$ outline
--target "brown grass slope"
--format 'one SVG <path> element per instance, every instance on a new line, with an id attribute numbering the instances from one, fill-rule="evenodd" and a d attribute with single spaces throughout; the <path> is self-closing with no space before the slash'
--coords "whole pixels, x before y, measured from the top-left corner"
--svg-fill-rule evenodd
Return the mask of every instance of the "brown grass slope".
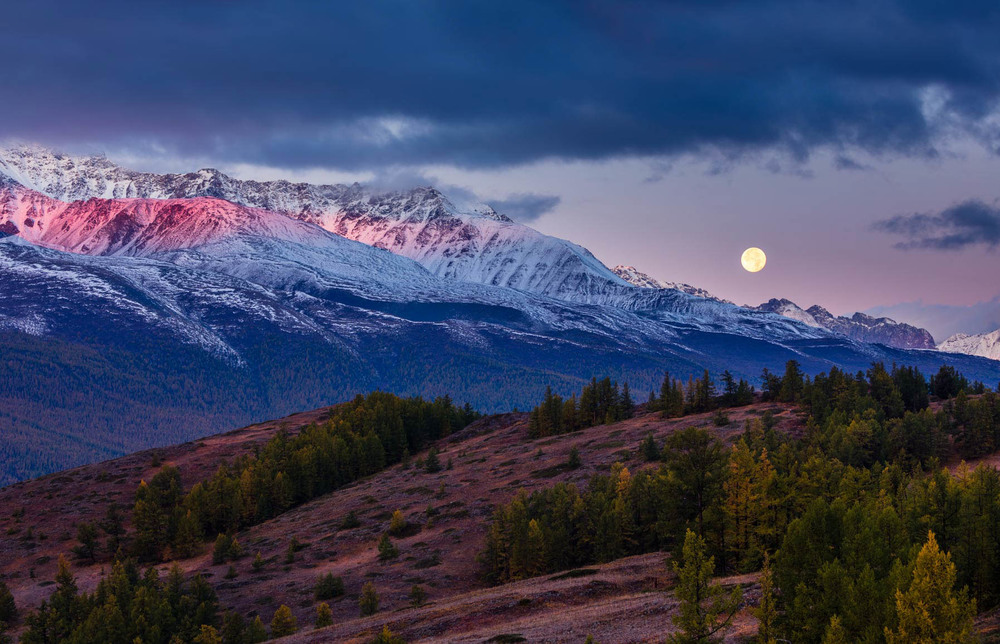
<path id="1" fill-rule="evenodd" d="M 591 631 L 600 642 L 659 640 L 669 629 L 673 598 L 659 591 L 670 583 L 663 555 L 646 555 L 595 567 L 595 574 L 567 578 L 556 575 L 488 589 L 480 578 L 477 560 L 494 507 L 508 500 L 519 488 L 534 490 L 561 481 L 584 483 L 593 473 L 608 471 L 617 460 L 634 469 L 646 466 L 637 447 L 649 432 L 660 441 L 677 429 L 701 425 L 729 443 L 742 431 L 744 420 L 771 410 L 783 431 L 799 432 L 802 423 L 790 406 L 771 403 L 729 410 L 730 425 L 714 428 L 710 413 L 666 421 L 654 413 L 640 413 L 633 419 L 555 437 L 527 441 L 527 413 L 489 417 L 440 442 L 441 462 L 452 467 L 433 474 L 401 464 L 303 505 L 236 535 L 248 555 L 234 564 L 238 576 L 224 580 L 229 564 L 212 565 L 210 543 L 201 555 L 178 562 L 187 573 L 202 572 L 217 590 L 221 606 L 269 620 L 280 604 L 291 606 L 301 629 L 293 641 L 364 641 L 386 624 L 410 641 L 483 641 L 502 633 L 520 633 L 532 641 L 580 641 Z M 58 555 L 68 553 L 75 544 L 75 522 L 99 520 L 112 500 L 130 510 L 137 483 L 158 471 L 153 459 L 178 466 L 186 488 L 209 475 L 222 463 L 264 441 L 282 427 L 293 432 L 330 414 L 327 407 L 189 443 L 83 467 L 0 489 L 0 569 L 22 611 L 38 605 L 50 592 Z M 335 627 L 312 632 L 316 603 L 312 593 L 317 576 L 330 572 L 345 579 L 346 596 L 331 602 Z M 408 535 L 394 540 L 401 554 L 393 561 L 379 562 L 376 544 L 397 508 L 414 524 Z M 374 582 L 382 599 L 379 614 L 359 619 L 358 594 L 365 581 Z M 108 561 L 74 567 L 80 589 L 90 591 L 111 568 Z M 418 609 L 410 608 L 408 595 L 413 583 L 425 586 L 429 604 Z M 563 468 L 573 447 L 578 449 L 584 465 L 575 471 Z M 360 527 L 340 531 L 341 520 L 352 510 L 360 520 Z M 288 544 L 293 537 L 303 545 L 292 563 L 284 562 Z M 268 563 L 255 573 L 250 564 L 257 551 Z M 732 628 L 732 635 L 750 628 L 745 617 Z M 424 514 L 429 505 L 438 512 L 431 523 Z"/>

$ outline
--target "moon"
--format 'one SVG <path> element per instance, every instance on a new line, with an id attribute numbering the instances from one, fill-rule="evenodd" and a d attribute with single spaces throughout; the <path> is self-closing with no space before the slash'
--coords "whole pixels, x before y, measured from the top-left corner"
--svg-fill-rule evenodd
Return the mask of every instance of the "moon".
<path id="1" fill-rule="evenodd" d="M 744 269 L 749 272 L 754 273 L 758 272 L 764 268 L 766 263 L 766 255 L 760 248 L 754 247 L 750 247 L 744 251 L 741 257 L 741 262 Z"/>

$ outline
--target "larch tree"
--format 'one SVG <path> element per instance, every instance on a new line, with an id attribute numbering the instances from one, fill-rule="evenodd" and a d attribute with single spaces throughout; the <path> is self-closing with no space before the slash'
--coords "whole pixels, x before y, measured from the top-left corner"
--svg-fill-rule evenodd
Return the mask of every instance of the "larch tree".
<path id="1" fill-rule="evenodd" d="M 917 556 L 910 585 L 906 591 L 896 590 L 896 609 L 898 624 L 894 630 L 885 628 L 886 644 L 929 644 L 933 643 L 962 644 L 977 641 L 973 629 L 973 620 L 976 614 L 975 601 L 968 599 L 966 589 L 955 591 L 956 569 L 949 554 L 941 550 L 933 533 L 929 531 L 927 540 Z"/>

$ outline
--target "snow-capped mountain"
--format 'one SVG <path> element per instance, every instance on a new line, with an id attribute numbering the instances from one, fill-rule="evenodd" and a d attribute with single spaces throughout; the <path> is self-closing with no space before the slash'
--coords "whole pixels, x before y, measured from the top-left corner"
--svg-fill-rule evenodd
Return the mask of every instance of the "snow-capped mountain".
<path id="1" fill-rule="evenodd" d="M 583 248 L 535 232 L 488 209 L 460 211 L 432 188 L 380 195 L 357 186 L 240 182 L 211 171 L 180 175 L 132 174 L 99 157 L 76 159 L 25 148 L 4 152 L 0 176 L 0 378 L 12 415 L 0 415 L 0 432 L 11 438 L 0 456 L 0 482 L 156 444 L 186 440 L 219 428 L 334 402 L 375 387 L 413 395 L 452 394 L 486 411 L 533 405 L 548 384 L 566 394 L 594 375 L 612 375 L 641 391 L 657 386 L 665 368 L 678 375 L 727 370 L 752 380 L 765 367 L 777 371 L 793 357 L 811 374 L 836 364 L 855 371 L 877 360 L 917 365 L 930 372 L 945 362 L 982 381 L 1000 379 L 998 362 L 952 354 L 901 351 L 847 339 L 820 323 L 738 306 L 671 287 L 637 288 L 601 264 Z M 88 414 L 78 414 L 81 400 L 89 401 Z M 38 428 L 60 427 L 51 437 Z"/>
<path id="2" fill-rule="evenodd" d="M 145 256 L 161 251 L 198 246 L 238 235 L 253 235 L 309 243 L 319 243 L 334 236 L 317 227 L 273 212 L 241 206 L 216 198 L 174 199 L 90 199 L 67 203 L 21 187 L 0 187 L 0 221 L 23 238 L 36 244 L 65 251 L 93 255 L 122 255 Z"/>
<path id="3" fill-rule="evenodd" d="M 640 271 L 633 266 L 620 264 L 611 269 L 616 275 L 630 284 L 639 288 L 660 289 L 672 289 L 703 298 L 723 302 L 730 302 L 715 296 L 704 289 L 683 283 L 662 281 L 652 277 L 646 273 Z"/>
<path id="4" fill-rule="evenodd" d="M 960 334 L 953 335 L 938 345 L 937 350 L 946 352 L 960 353 L 988 358 L 994 360 L 1000 360 L 1000 329 L 989 333 L 972 335 Z"/>
<path id="5" fill-rule="evenodd" d="M 796 304 L 786 299 L 772 299 L 755 309 L 781 315 L 813 327 L 825 329 L 860 342 L 883 344 L 889 346 L 907 349 L 935 349 L 934 339 L 928 331 L 886 318 L 876 318 L 859 312 L 850 317 L 833 315 L 823 307 L 816 305 L 804 310 Z"/>
<path id="6" fill-rule="evenodd" d="M 320 226 L 339 235 L 416 260 L 435 275 L 451 279 L 507 287 L 577 301 L 607 301 L 609 297 L 627 297 L 628 285 L 587 250 L 571 242 L 548 236 L 513 221 L 485 205 L 464 212 L 439 192 L 431 187 L 384 193 L 357 185 L 317 185 L 279 181 L 261 182 L 235 179 L 211 168 L 185 174 L 142 173 L 122 168 L 103 157 L 74 157 L 35 147 L 23 146 L 0 151 L 0 173 L 31 189 L 60 200 L 152 198 L 159 199 L 210 197 L 282 214 Z"/>

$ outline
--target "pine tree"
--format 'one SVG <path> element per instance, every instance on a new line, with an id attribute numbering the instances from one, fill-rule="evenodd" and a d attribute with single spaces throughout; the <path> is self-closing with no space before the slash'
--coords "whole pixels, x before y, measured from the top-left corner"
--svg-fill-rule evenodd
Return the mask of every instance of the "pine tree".
<path id="1" fill-rule="evenodd" d="M 321 575 L 318 579 L 314 587 L 314 595 L 317 600 L 329 600 L 343 595 L 345 591 L 343 580 L 339 577 L 335 576 L 330 572 L 325 575 Z"/>
<path id="2" fill-rule="evenodd" d="M 441 466 L 439 458 L 439 453 L 436 447 L 432 447 L 429 451 L 425 461 L 424 468 L 427 473 L 436 473 L 441 471 Z"/>
<path id="3" fill-rule="evenodd" d="M 193 644 L 223 644 L 223 640 L 217 630 L 213 627 L 206 624 L 202 624 L 198 635 L 192 640 Z"/>
<path id="4" fill-rule="evenodd" d="M 262 570 L 266 563 L 263 558 L 260 552 L 257 552 L 253 561 L 251 565 L 254 572 L 258 572 Z"/>
<path id="5" fill-rule="evenodd" d="M 379 596 L 373 582 L 368 582 L 364 584 L 359 600 L 360 615 L 363 617 L 372 615 L 378 612 L 379 606 Z"/>
<path id="6" fill-rule="evenodd" d="M 580 428 L 576 396 L 575 394 L 564 402 L 562 414 L 563 424 L 563 430 L 566 432 L 573 432 Z"/>
<path id="7" fill-rule="evenodd" d="M 322 602 L 316 606 L 316 613 L 315 628 L 317 629 L 333 625 L 333 615 L 330 607 L 326 602 Z"/>
<path id="8" fill-rule="evenodd" d="M 247 644 L 258 644 L 267 640 L 268 638 L 268 634 L 260 616 L 258 614 L 250 623 L 246 632 L 246 640 Z"/>
<path id="9" fill-rule="evenodd" d="M 822 644 L 850 644 L 850 640 L 846 631 L 839 617 L 835 615 L 831 617 L 831 619 L 823 637 Z"/>
<path id="10" fill-rule="evenodd" d="M 415 607 L 421 606 L 426 602 L 427 594 L 423 587 L 418 584 L 414 584 L 411 588 L 409 596 L 411 605 Z"/>
<path id="11" fill-rule="evenodd" d="M 181 558 L 187 558 L 193 556 L 200 548 L 203 538 L 200 523 L 189 509 L 181 518 L 178 522 L 176 535 L 174 539 L 174 552 Z"/>
<path id="12" fill-rule="evenodd" d="M 940 550 L 935 535 L 931 531 L 926 542 L 916 557 L 910 586 L 905 592 L 896 590 L 896 610 L 898 625 L 895 630 L 885 629 L 886 644 L 898 644 L 942 642 L 957 644 L 970 643 L 976 640 L 973 628 L 973 620 L 976 614 L 975 601 L 968 599 L 966 590 L 955 592 L 956 570 L 949 554 Z"/>
<path id="13" fill-rule="evenodd" d="M 665 411 L 672 401 L 672 397 L 674 392 L 674 383 L 668 370 L 664 375 L 661 385 L 660 391 L 660 395 L 657 401 L 657 409 Z"/>
<path id="14" fill-rule="evenodd" d="M 728 539 L 729 545 L 739 561 L 752 565 L 757 549 L 755 525 L 761 518 L 761 495 L 760 486 L 756 480 L 757 466 L 753 454 L 744 440 L 740 439 L 733 448 L 729 461 L 729 475 L 724 482 L 725 500 L 725 509 L 732 536 Z"/>
<path id="15" fill-rule="evenodd" d="M 730 407 L 737 405 L 737 385 L 734 377 L 728 369 L 722 372 L 721 378 L 723 385 L 723 390 L 722 399 L 723 406 Z"/>
<path id="16" fill-rule="evenodd" d="M 397 509 L 393 513 L 390 520 L 389 533 L 394 536 L 399 536 L 405 531 L 408 526 L 407 521 L 401 510 Z"/>
<path id="17" fill-rule="evenodd" d="M 380 539 L 377 546 L 379 559 L 382 561 L 393 559 L 399 556 L 398 548 L 392 542 L 387 533 L 384 533 Z"/>
<path id="18" fill-rule="evenodd" d="M 124 521 L 122 517 L 117 503 L 112 503 L 108 507 L 104 517 L 98 525 L 104 533 L 108 535 L 108 539 L 106 545 L 107 552 L 113 556 L 117 553 L 121 544 L 121 540 L 125 533 Z"/>
<path id="19" fill-rule="evenodd" d="M 0 623 L 11 623 L 18 615 L 14 597 L 6 583 L 0 579 Z"/>
<path id="20" fill-rule="evenodd" d="M 382 631 L 372 640 L 372 644 L 406 644 L 404 639 L 394 633 L 389 629 L 388 625 L 384 625 Z"/>
<path id="21" fill-rule="evenodd" d="M 240 613 L 233 611 L 227 611 L 223 617 L 222 627 L 220 633 L 223 644 L 243 644 L 248 641 L 247 632 L 247 625 L 244 618 Z"/>
<path id="22" fill-rule="evenodd" d="M 765 553 L 763 565 L 759 580 L 761 595 L 757 608 L 753 612 L 758 621 L 758 643 L 763 644 L 776 644 L 775 624 L 777 620 L 777 613 L 776 598 L 774 592 L 774 581 L 773 572 L 771 568 L 769 555 Z"/>
<path id="23" fill-rule="evenodd" d="M 621 410 L 620 413 L 620 418 L 625 419 L 632 418 L 634 414 L 635 405 L 631 396 L 628 382 L 625 382 L 622 389 L 620 405 Z"/>
<path id="24" fill-rule="evenodd" d="M 716 634 L 728 625 L 739 606 L 742 596 L 739 586 L 728 594 L 718 585 L 712 583 L 714 568 L 714 558 L 707 556 L 704 539 L 688 529 L 684 543 L 682 565 L 674 562 L 673 566 L 678 579 L 674 593 L 680 603 L 680 613 L 673 618 L 674 624 L 680 628 L 680 633 L 671 635 L 668 641 L 677 644 L 690 644 L 717 641 Z"/>
<path id="25" fill-rule="evenodd" d="M 158 560 L 161 556 L 165 544 L 167 527 L 165 518 L 159 506 L 154 497 L 154 492 L 146 482 L 142 480 L 138 488 L 132 515 L 132 523 L 134 532 L 133 549 L 136 555 L 142 560 Z"/>
<path id="26" fill-rule="evenodd" d="M 80 522 L 77 527 L 77 535 L 78 545 L 73 548 L 73 552 L 80 558 L 91 562 L 95 561 L 97 552 L 100 546 L 97 536 L 98 534 L 97 528 L 93 524 L 86 522 Z"/>
<path id="27" fill-rule="evenodd" d="M 212 556 L 213 565 L 218 565 L 223 563 L 229 559 L 229 553 L 232 542 L 232 537 L 226 533 L 219 533 L 214 544 Z"/>
<path id="28" fill-rule="evenodd" d="M 271 636 L 274 638 L 283 637 L 295 633 L 297 629 L 297 621 L 290 608 L 286 605 L 282 604 L 276 611 L 270 624 Z"/>
<path id="29" fill-rule="evenodd" d="M 648 462 L 658 461 L 660 457 L 660 451 L 652 434 L 652 432 L 646 436 L 641 445 L 641 449 L 644 459 Z"/>

